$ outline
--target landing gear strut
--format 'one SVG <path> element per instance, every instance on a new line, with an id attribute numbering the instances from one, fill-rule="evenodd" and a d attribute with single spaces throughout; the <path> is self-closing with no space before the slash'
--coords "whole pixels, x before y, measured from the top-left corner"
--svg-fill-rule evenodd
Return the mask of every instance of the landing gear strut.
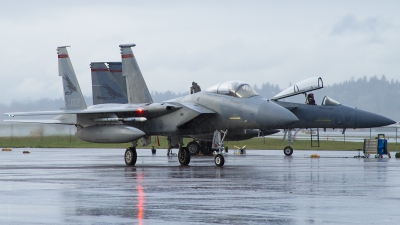
<path id="1" fill-rule="evenodd" d="M 291 156 L 293 153 L 293 148 L 290 146 L 293 142 L 295 137 L 300 130 L 301 129 L 285 129 L 284 137 L 283 138 L 283 143 L 285 140 L 287 134 L 288 142 L 289 146 L 286 146 L 283 151 L 286 156 Z M 294 134 L 292 133 L 294 130 Z"/>
<path id="2" fill-rule="evenodd" d="M 221 167 L 224 165 L 224 160 L 225 162 L 224 156 L 220 153 L 223 153 L 224 148 L 223 143 L 228 130 L 224 131 L 220 130 L 222 131 L 215 130 L 217 131 L 214 131 L 212 147 L 212 149 L 216 149 L 217 153 L 217 154 L 214 159 L 215 163 L 216 166 Z M 221 137 L 221 132 L 223 135 L 222 139 Z"/>

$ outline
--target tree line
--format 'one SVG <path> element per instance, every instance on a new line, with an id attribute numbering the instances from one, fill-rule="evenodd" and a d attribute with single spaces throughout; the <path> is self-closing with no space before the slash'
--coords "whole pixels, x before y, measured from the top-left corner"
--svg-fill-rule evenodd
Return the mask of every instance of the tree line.
<path id="1" fill-rule="evenodd" d="M 325 85 L 323 89 L 313 91 L 317 104 L 321 104 L 323 97 L 328 96 L 345 105 L 356 107 L 360 109 L 376 113 L 400 122 L 400 84 L 398 80 L 387 80 L 383 74 L 380 78 L 375 76 L 369 78 L 365 77 L 357 79 L 352 78 L 348 80 L 330 85 Z M 4 104 L 0 104 L 1 112 L 33 111 L 58 110 L 64 106 L 64 99 L 60 98 L 54 99 L 46 99 L 48 98 L 34 101 L 15 101 L 8 105 Z M 287 87 L 281 88 L 276 84 L 268 83 L 257 84 L 252 87 L 261 95 L 269 100 L 271 98 Z M 184 96 L 188 94 L 188 92 L 177 93 L 170 91 L 161 92 L 153 91 L 151 94 L 154 102 L 160 102 Z M 297 96 L 286 99 L 285 101 L 304 102 L 305 96 Z M 85 97 L 88 106 L 92 104 L 92 97 Z M 204 91 L 207 87 L 202 87 Z"/>

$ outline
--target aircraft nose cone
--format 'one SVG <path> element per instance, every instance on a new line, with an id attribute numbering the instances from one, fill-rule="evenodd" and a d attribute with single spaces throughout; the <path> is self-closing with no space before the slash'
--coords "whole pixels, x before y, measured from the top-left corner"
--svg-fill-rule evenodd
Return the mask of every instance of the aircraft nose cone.
<path id="1" fill-rule="evenodd" d="M 298 119 L 293 113 L 281 106 L 277 105 L 277 104 L 270 101 L 263 103 L 260 107 L 258 113 L 258 122 L 264 127 L 262 128 L 272 129 L 276 129 L 283 128 L 288 125 L 292 124 L 298 121 Z"/>
<path id="2" fill-rule="evenodd" d="M 378 126 L 385 126 L 389 125 L 394 124 L 397 122 L 393 120 L 383 116 L 380 116 L 380 117 L 377 122 L 378 124 L 382 124 Z"/>
<path id="3" fill-rule="evenodd" d="M 359 119 L 360 123 L 364 125 L 364 127 L 370 128 L 371 127 L 378 127 L 390 125 L 395 123 L 397 122 L 388 118 L 374 113 L 366 112 L 364 111 L 362 115 L 363 116 L 358 116 L 358 121 Z"/>

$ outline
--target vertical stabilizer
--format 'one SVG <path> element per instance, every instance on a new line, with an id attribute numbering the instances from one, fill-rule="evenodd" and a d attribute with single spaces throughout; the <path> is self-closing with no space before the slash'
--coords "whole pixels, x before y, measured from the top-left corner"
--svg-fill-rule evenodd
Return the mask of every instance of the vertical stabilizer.
<path id="1" fill-rule="evenodd" d="M 70 46 L 62 46 L 57 48 L 58 59 L 59 75 L 62 77 L 64 93 L 65 104 L 66 110 L 86 109 L 87 107 L 80 88 L 77 78 L 70 60 L 67 49 L 66 48 Z"/>
<path id="2" fill-rule="evenodd" d="M 92 62 L 90 65 L 91 69 L 92 79 L 93 104 L 116 103 L 124 104 L 128 102 L 127 100 L 126 93 L 124 90 L 126 88 L 121 88 L 117 81 L 104 62 Z"/>
<path id="3" fill-rule="evenodd" d="M 108 67 L 110 71 L 114 76 L 118 83 L 118 84 L 123 91 L 124 91 L 124 95 L 127 96 L 127 90 L 126 79 L 122 74 L 122 62 L 108 62 L 107 61 Z"/>
<path id="4" fill-rule="evenodd" d="M 99 96 L 102 96 L 100 86 L 100 82 L 98 78 L 98 73 L 93 70 L 93 63 L 91 63 L 90 68 L 91 66 L 91 70 L 92 86 L 92 91 L 93 105 L 101 104 L 105 103 L 103 101 Z"/>
<path id="5" fill-rule="evenodd" d="M 121 44 L 119 47 L 121 48 L 122 64 L 122 68 L 123 76 L 126 76 L 127 87 L 128 103 L 152 103 L 153 101 L 150 94 L 141 72 L 134 56 L 131 47 L 137 46 L 134 44 Z"/>

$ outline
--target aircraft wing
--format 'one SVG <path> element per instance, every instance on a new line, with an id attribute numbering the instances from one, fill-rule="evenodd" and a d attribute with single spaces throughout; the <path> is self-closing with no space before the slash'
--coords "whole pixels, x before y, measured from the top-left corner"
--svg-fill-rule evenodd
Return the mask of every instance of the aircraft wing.
<path id="1" fill-rule="evenodd" d="M 35 120 L 3 120 L 6 122 L 10 122 L 27 123 L 31 123 L 48 124 L 56 124 L 71 125 L 75 125 L 75 123 L 70 121 L 65 121 L 54 119 L 39 119 Z"/>
<path id="2" fill-rule="evenodd" d="M 42 111 L 24 112 L 16 112 L 4 113 L 5 115 L 10 117 L 19 116 L 29 116 L 46 115 L 53 115 L 70 114 L 75 114 L 73 113 L 68 113 L 74 111 L 74 112 L 78 111 L 82 111 L 80 110 L 59 110 L 57 111 Z"/>
<path id="3" fill-rule="evenodd" d="M 56 124 L 71 125 L 75 125 L 76 123 L 76 115 L 64 114 L 60 115 L 55 117 L 56 118 L 50 119 L 37 119 L 19 120 L 5 120 L 3 121 L 9 122 L 28 123 L 50 124 Z"/>
<path id="4" fill-rule="evenodd" d="M 79 110 L 67 110 L 47 111 L 25 112 L 18 112 L 6 113 L 4 114 L 11 117 L 20 116 L 27 116 L 50 115 L 60 115 L 53 119 L 39 119 L 17 120 L 4 120 L 8 122 L 33 123 L 54 124 L 64 124 L 68 125 L 70 124 L 75 125 L 77 122 L 76 116 L 82 115 L 86 115 L 90 118 L 92 118 L 100 122 L 135 121 L 144 121 L 171 113 L 183 107 L 183 106 L 167 103 L 153 103 L 151 104 L 111 104 L 97 105 L 90 108 Z"/>
<path id="5" fill-rule="evenodd" d="M 206 119 L 215 114 L 215 112 L 201 105 L 195 103 L 187 102 L 180 102 L 180 104 L 181 104 L 188 108 L 192 110 L 193 112 L 192 116 L 185 121 L 182 121 L 182 123 L 178 124 L 178 128 L 181 129 L 190 129 L 198 127 L 198 123 L 199 124 L 205 123 Z"/>
<path id="6" fill-rule="evenodd" d="M 186 106 L 188 108 L 201 114 L 215 114 L 215 112 L 201 105 L 195 103 L 189 102 L 180 102 L 180 104 Z"/>
<path id="7" fill-rule="evenodd" d="M 101 105 L 101 107 L 94 106 L 90 108 L 79 110 L 67 110 L 45 111 L 23 112 L 17 112 L 3 113 L 6 115 L 11 117 L 20 116 L 28 116 L 47 115 L 51 115 L 74 114 L 95 114 L 118 113 L 128 113 L 136 112 L 144 115 L 165 113 L 166 114 L 181 108 L 183 107 L 167 103 L 154 103 L 152 104 L 139 104 L 131 105 L 133 104 L 117 105 L 112 104 L 108 105 Z"/>

